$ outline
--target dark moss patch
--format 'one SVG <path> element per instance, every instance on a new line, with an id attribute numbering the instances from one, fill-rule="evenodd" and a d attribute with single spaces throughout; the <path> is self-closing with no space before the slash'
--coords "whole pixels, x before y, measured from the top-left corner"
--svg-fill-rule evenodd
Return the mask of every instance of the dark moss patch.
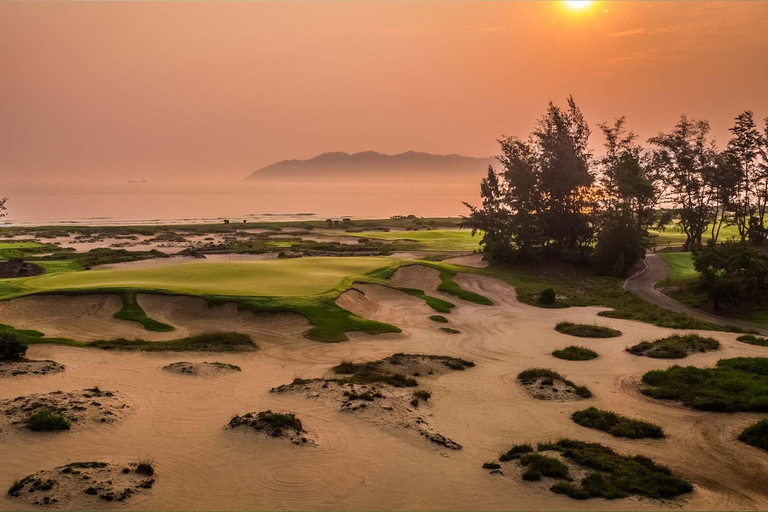
<path id="1" fill-rule="evenodd" d="M 627 348 L 626 351 L 634 355 L 663 359 L 682 359 L 693 353 L 702 352 L 706 352 L 719 349 L 721 344 L 715 339 L 708 337 L 704 337 L 694 334 L 686 335 L 675 335 L 660 339 L 653 342 L 644 341 L 636 345 Z"/>
<path id="2" fill-rule="evenodd" d="M 461 332 L 458 330 L 453 328 L 445 327 L 441 327 L 440 330 L 448 334 L 458 334 Z"/>
<path id="3" fill-rule="evenodd" d="M 553 351 L 552 354 L 556 358 L 573 361 L 582 361 L 595 359 L 599 356 L 595 351 L 579 346 L 569 346 L 563 349 Z"/>
<path id="4" fill-rule="evenodd" d="M 555 328 L 558 332 L 572 336 L 586 338 L 609 338 L 621 336 L 621 332 L 617 330 L 602 326 L 586 324 L 577 324 L 569 322 L 559 322 Z"/>
<path id="5" fill-rule="evenodd" d="M 609 411 L 603 411 L 591 406 L 590 408 L 573 413 L 571 417 L 574 422 L 582 426 L 599 430 L 610 434 L 616 437 L 623 437 L 632 439 L 651 438 L 659 439 L 664 437 L 663 429 L 658 425 L 648 422 L 631 419 Z"/>
<path id="6" fill-rule="evenodd" d="M 716 412 L 768 412 L 768 358 L 758 358 L 741 357 L 719 360 L 715 368 L 682 367 L 676 365 L 664 370 L 654 370 L 646 373 L 641 380 L 650 387 L 641 391 L 648 396 L 658 399 L 676 400 L 693 409 Z"/>

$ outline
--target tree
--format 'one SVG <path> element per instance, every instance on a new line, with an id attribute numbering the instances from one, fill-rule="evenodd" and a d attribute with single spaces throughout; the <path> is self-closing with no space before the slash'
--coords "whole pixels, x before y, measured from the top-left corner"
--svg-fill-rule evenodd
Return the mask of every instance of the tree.
<path id="1" fill-rule="evenodd" d="M 660 133 L 648 141 L 656 147 L 653 154 L 654 166 L 658 167 L 664 182 L 668 189 L 668 199 L 676 204 L 680 217 L 680 223 L 686 236 L 686 241 L 683 246 L 683 251 L 701 247 L 703 235 L 711 218 L 711 189 L 706 179 L 716 154 L 714 144 L 709 137 L 710 126 L 706 121 L 690 120 L 684 115 L 670 133 Z"/>
<path id="2" fill-rule="evenodd" d="M 763 301 L 768 295 L 768 258 L 745 242 L 739 242 L 729 241 L 719 244 L 710 241 L 706 247 L 696 250 L 693 255 L 694 267 L 700 274 L 699 283 L 713 302 L 713 307 L 716 312 L 720 309 L 721 304 L 736 304 L 743 300 Z"/>
<path id="3" fill-rule="evenodd" d="M 732 194 L 732 209 L 734 213 L 734 220 L 737 227 L 742 241 L 749 239 L 754 243 L 758 243 L 765 239 L 762 219 L 756 212 L 766 210 L 762 203 L 768 198 L 760 192 L 766 188 L 764 183 L 766 176 L 759 172 L 759 161 L 762 136 L 755 124 L 752 111 L 746 110 L 735 118 L 735 125 L 729 130 L 733 135 L 729 141 L 727 149 L 728 154 L 727 158 L 738 174 L 738 179 Z"/>

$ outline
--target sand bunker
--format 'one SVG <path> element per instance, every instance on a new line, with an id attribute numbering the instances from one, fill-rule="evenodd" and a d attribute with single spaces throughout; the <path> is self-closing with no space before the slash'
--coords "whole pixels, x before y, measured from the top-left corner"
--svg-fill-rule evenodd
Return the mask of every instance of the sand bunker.
<path id="1" fill-rule="evenodd" d="M 316 444 L 314 440 L 309 437 L 308 433 L 304 430 L 302 422 L 293 413 L 275 412 L 269 410 L 256 413 L 253 412 L 235 416 L 228 424 L 228 428 L 234 429 L 240 427 L 248 427 L 271 438 L 276 438 L 288 440 L 293 444 L 307 446 Z"/>
<path id="2" fill-rule="evenodd" d="M 103 508 L 107 502 L 123 502 L 136 495 L 147 493 L 155 485 L 154 470 L 150 464 L 134 462 L 125 464 L 110 462 L 76 462 L 67 465 L 37 472 L 15 483 L 8 492 L 8 496 L 15 501 L 28 505 L 45 506 L 65 506 L 71 509 L 87 510 Z"/>
<path id="3" fill-rule="evenodd" d="M 18 428 L 30 430 L 65 430 L 86 428 L 94 424 L 114 423 L 121 420 L 126 416 L 129 406 L 118 397 L 116 392 L 99 390 L 94 388 L 80 391 L 66 392 L 58 391 L 46 394 L 34 394 L 0 401 L 0 424 L 6 424 Z M 33 422 L 41 412 L 48 412 L 57 416 L 62 416 L 65 420 L 60 420 L 51 428 L 51 421 L 37 423 Z"/>
<path id="4" fill-rule="evenodd" d="M 448 263 L 470 267 L 483 268 L 488 266 L 488 262 L 484 260 L 482 254 L 473 254 L 469 255 L 466 255 L 449 258 L 442 261 Z"/>
<path id="5" fill-rule="evenodd" d="M 408 265 L 397 269 L 390 280 L 393 285 L 398 287 L 419 289 L 429 294 L 436 291 L 441 282 L 438 271 L 423 265 Z"/>
<path id="6" fill-rule="evenodd" d="M 413 325 L 424 325 L 424 318 L 434 313 L 433 309 L 426 305 L 422 299 L 386 286 L 356 283 L 354 288 L 342 293 L 336 300 L 337 305 L 361 317 L 393 324 L 401 328 Z"/>
<path id="7" fill-rule="evenodd" d="M 272 389 L 273 393 L 302 392 L 308 398 L 319 399 L 328 403 L 338 403 L 342 412 L 358 413 L 382 427 L 401 427 L 413 429 L 432 442 L 453 450 L 460 450 L 462 446 L 436 431 L 422 416 L 420 411 L 431 406 L 431 393 L 421 388 L 415 377 L 437 376 L 453 371 L 462 371 L 475 365 L 471 362 L 451 357 L 410 354 L 397 354 L 381 360 L 367 363 L 342 363 L 333 369 L 336 376 L 328 379 L 296 379 L 293 383 Z"/>
<path id="8" fill-rule="evenodd" d="M 182 362 L 176 362 L 162 367 L 165 371 L 181 375 L 210 377 L 213 376 L 241 371 L 241 368 L 235 365 L 225 363 L 215 362 L 211 363 L 207 362 L 198 363 Z"/>
<path id="9" fill-rule="evenodd" d="M 45 375 L 63 372 L 64 366 L 54 361 L 46 360 L 37 361 L 35 360 L 21 360 L 19 361 L 6 361 L 0 362 L 0 378 L 9 377 L 29 375 Z"/>

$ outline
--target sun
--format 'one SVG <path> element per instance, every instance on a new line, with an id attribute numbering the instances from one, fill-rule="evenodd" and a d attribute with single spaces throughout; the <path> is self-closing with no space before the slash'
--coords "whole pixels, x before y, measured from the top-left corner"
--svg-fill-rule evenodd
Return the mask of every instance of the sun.
<path id="1" fill-rule="evenodd" d="M 578 11 L 583 10 L 589 7 L 593 2 L 592 0 L 569 0 L 564 2 L 569 9 Z"/>

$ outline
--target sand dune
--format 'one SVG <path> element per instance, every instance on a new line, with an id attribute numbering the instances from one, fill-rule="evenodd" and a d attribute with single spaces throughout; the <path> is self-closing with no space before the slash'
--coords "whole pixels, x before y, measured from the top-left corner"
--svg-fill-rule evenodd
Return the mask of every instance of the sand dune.
<path id="1" fill-rule="evenodd" d="M 32 346 L 29 358 L 55 360 L 66 366 L 66 373 L 4 379 L 0 399 L 64 389 L 80 389 L 97 384 L 131 400 L 131 417 L 105 428 L 58 434 L 4 433 L 1 439 L 7 464 L 0 464 L 0 484 L 5 485 L 36 471 L 78 460 L 152 458 L 163 482 L 151 493 L 125 505 L 131 509 L 263 509 L 524 510 L 687 509 L 768 509 L 768 456 L 735 440 L 740 428 L 762 416 L 755 414 L 717 414 L 694 411 L 650 399 L 639 393 L 638 380 L 646 370 L 669 367 L 671 362 L 633 356 L 623 351 L 626 346 L 675 332 L 642 323 L 598 317 L 601 308 L 540 309 L 517 302 L 513 287 L 489 278 L 460 274 L 456 280 L 465 288 L 491 297 L 495 306 L 481 306 L 446 296 L 458 306 L 446 316 L 459 335 L 446 335 L 428 318 L 433 312 L 415 297 L 376 285 L 343 294 L 338 303 L 361 315 L 398 324 L 404 332 L 380 337 L 351 332 L 349 343 L 327 344 L 309 341 L 299 335 L 306 325 L 302 319 L 274 317 L 267 319 L 229 307 L 209 308 L 196 299 L 142 296 L 139 301 L 151 317 L 180 327 L 180 332 L 215 328 L 253 333 L 263 349 L 255 353 L 227 355 L 226 361 L 243 369 L 211 379 L 182 378 L 161 370 L 163 366 L 179 360 L 178 354 L 115 353 L 60 346 Z M 695 492 L 676 501 L 664 502 L 632 499 L 575 501 L 519 479 L 490 475 L 479 466 L 515 443 L 546 441 L 564 436 L 603 443 L 624 454 L 643 454 L 694 482 Z M 391 429 L 297 394 L 268 393 L 271 388 L 298 378 L 322 377 L 341 360 L 372 361 L 397 352 L 450 355 L 474 361 L 477 367 L 436 377 L 428 383 L 436 401 L 424 410 L 425 420 L 444 436 L 461 441 L 463 451 L 444 450 L 399 427 Z M 296 412 L 307 431 L 315 433 L 317 446 L 305 449 L 222 428 L 234 414 L 267 409 Z M 626 440 L 575 425 L 568 415 L 590 404 L 662 425 L 669 435 L 665 440 Z M 530 367 L 549 367 L 591 390 L 595 397 L 578 401 L 533 400 L 517 382 L 517 373 Z M 550 351 L 574 343 L 574 338 L 555 332 L 554 325 L 564 320 L 610 326 L 625 333 L 619 338 L 578 340 L 601 355 L 593 361 L 573 362 L 552 358 Z M 768 349 L 736 342 L 734 333 L 705 333 L 721 341 L 723 350 L 689 356 L 682 363 L 700 366 L 713 365 L 718 359 L 743 355 L 768 356 Z M 396 272 L 394 284 L 422 289 L 439 297 L 437 273 L 423 267 L 407 267 Z M 84 337 L 103 337 L 124 327 L 98 313 L 90 325 L 71 315 Z M 40 314 L 27 319 L 25 326 L 47 330 L 50 323 L 66 333 L 63 321 Z M 31 505 L 1 495 L 0 509 L 30 509 Z M 13 302 L 0 305 L 0 322 L 17 308 Z M 211 354 L 184 354 L 184 361 L 211 361 Z M 86 317 L 89 310 L 84 302 L 78 306 Z M 102 305 L 111 316 L 114 303 Z"/>

